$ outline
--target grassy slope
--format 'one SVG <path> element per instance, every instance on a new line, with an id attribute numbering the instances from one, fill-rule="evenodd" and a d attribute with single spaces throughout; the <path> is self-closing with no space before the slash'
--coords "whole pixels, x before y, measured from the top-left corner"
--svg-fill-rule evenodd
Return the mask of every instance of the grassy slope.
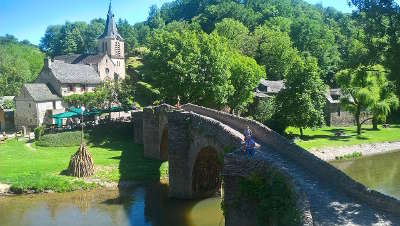
<path id="1" fill-rule="evenodd" d="M 41 147 L 33 144 L 32 148 L 27 147 L 23 141 L 10 140 L 0 145 L 0 182 L 12 184 L 15 190 L 25 190 L 29 189 L 41 191 L 49 189 L 61 192 L 88 188 L 96 185 L 84 183 L 82 180 L 62 175 L 63 171 L 68 167 L 70 156 L 77 151 L 78 147 Z M 129 128 L 106 128 L 90 132 L 87 139 L 90 143 L 89 150 L 93 157 L 96 169 L 96 172 L 93 178 L 100 179 L 110 182 L 127 181 L 144 182 L 142 181 L 156 180 L 163 176 L 168 165 L 159 161 L 143 158 L 143 147 L 133 143 Z"/>
<path id="2" fill-rule="evenodd" d="M 390 142 L 396 141 L 400 141 L 400 125 L 392 125 L 391 128 L 382 128 L 380 127 L 377 131 L 370 128 L 372 126 L 364 126 L 362 132 L 362 133 L 359 137 L 356 132 L 356 127 L 324 127 L 316 130 L 308 129 L 304 129 L 304 136 L 301 141 L 297 141 L 296 144 L 308 150 L 313 150 L 311 149 L 318 148 L 340 146 L 346 146 L 369 143 Z M 295 136 L 299 136 L 299 131 L 295 128 L 288 128 L 285 132 L 289 134 L 291 131 Z M 335 136 L 335 132 L 342 131 L 345 133 L 345 137 L 339 137 Z"/>

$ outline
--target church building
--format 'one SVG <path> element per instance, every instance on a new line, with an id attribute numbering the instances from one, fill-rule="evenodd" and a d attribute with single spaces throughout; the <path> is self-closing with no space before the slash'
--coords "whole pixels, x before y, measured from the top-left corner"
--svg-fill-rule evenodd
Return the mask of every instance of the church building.
<path id="1" fill-rule="evenodd" d="M 21 95 L 15 98 L 16 107 L 15 114 L 15 125 L 18 130 L 23 126 L 33 128 L 41 125 L 46 122 L 48 116 L 54 114 L 64 111 L 66 106 L 60 102 L 64 96 L 68 96 L 74 94 L 80 94 L 93 91 L 95 87 L 106 81 L 124 80 L 126 75 L 125 69 L 124 40 L 118 32 L 110 2 L 104 33 L 98 37 L 98 43 L 97 54 L 73 54 L 57 56 L 52 59 L 46 58 L 44 63 L 44 67 L 33 84 L 25 84 L 22 90 Z"/>

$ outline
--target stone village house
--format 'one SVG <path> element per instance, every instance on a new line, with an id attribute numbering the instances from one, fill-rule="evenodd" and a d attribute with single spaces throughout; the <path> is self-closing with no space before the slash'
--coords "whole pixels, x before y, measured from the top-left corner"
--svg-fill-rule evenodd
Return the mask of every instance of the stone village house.
<path id="1" fill-rule="evenodd" d="M 98 39 L 98 43 L 97 54 L 73 54 L 53 57 L 54 59 L 46 58 L 43 68 L 36 80 L 31 84 L 25 84 L 22 89 L 21 94 L 15 98 L 16 107 L 15 114 L 15 125 L 16 129 L 20 129 L 24 126 L 32 129 L 43 124 L 54 124 L 48 116 L 64 112 L 66 107 L 62 102 L 62 97 L 74 94 L 81 94 L 85 92 L 92 92 L 98 85 L 107 80 L 112 81 L 114 80 L 125 79 L 125 67 L 124 40 L 118 32 L 110 3 L 104 32 Z"/>
<path id="2" fill-rule="evenodd" d="M 343 111 L 340 106 L 340 99 L 342 95 L 340 89 L 330 89 L 326 95 L 326 106 L 324 111 L 325 117 L 326 125 L 331 126 L 347 126 L 354 125 L 355 121 L 354 117 L 351 113 L 347 111 Z M 277 81 L 273 81 L 261 79 L 258 86 L 254 92 L 255 100 L 256 102 L 262 99 L 269 98 L 279 93 L 284 87 L 284 81 L 281 80 Z"/>

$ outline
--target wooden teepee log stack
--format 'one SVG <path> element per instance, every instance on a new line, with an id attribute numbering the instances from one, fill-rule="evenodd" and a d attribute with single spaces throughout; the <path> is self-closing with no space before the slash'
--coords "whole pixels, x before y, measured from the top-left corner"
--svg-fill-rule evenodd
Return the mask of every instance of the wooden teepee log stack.
<path id="1" fill-rule="evenodd" d="M 79 149 L 75 154 L 71 156 L 71 160 L 70 160 L 68 169 L 69 175 L 77 177 L 88 177 L 93 175 L 94 173 L 94 164 L 91 156 L 86 145 L 82 144 L 81 144 Z"/>

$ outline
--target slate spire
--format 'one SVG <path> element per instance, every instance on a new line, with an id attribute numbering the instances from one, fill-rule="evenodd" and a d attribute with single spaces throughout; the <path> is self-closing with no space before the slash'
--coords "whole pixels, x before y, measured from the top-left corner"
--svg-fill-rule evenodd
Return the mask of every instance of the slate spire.
<path id="1" fill-rule="evenodd" d="M 106 22 L 105 27 L 104 33 L 99 37 L 99 39 L 106 38 L 115 38 L 119 40 L 124 40 L 118 32 L 114 18 L 114 14 L 112 12 L 112 5 L 111 1 L 110 1 L 108 13 Z"/>

